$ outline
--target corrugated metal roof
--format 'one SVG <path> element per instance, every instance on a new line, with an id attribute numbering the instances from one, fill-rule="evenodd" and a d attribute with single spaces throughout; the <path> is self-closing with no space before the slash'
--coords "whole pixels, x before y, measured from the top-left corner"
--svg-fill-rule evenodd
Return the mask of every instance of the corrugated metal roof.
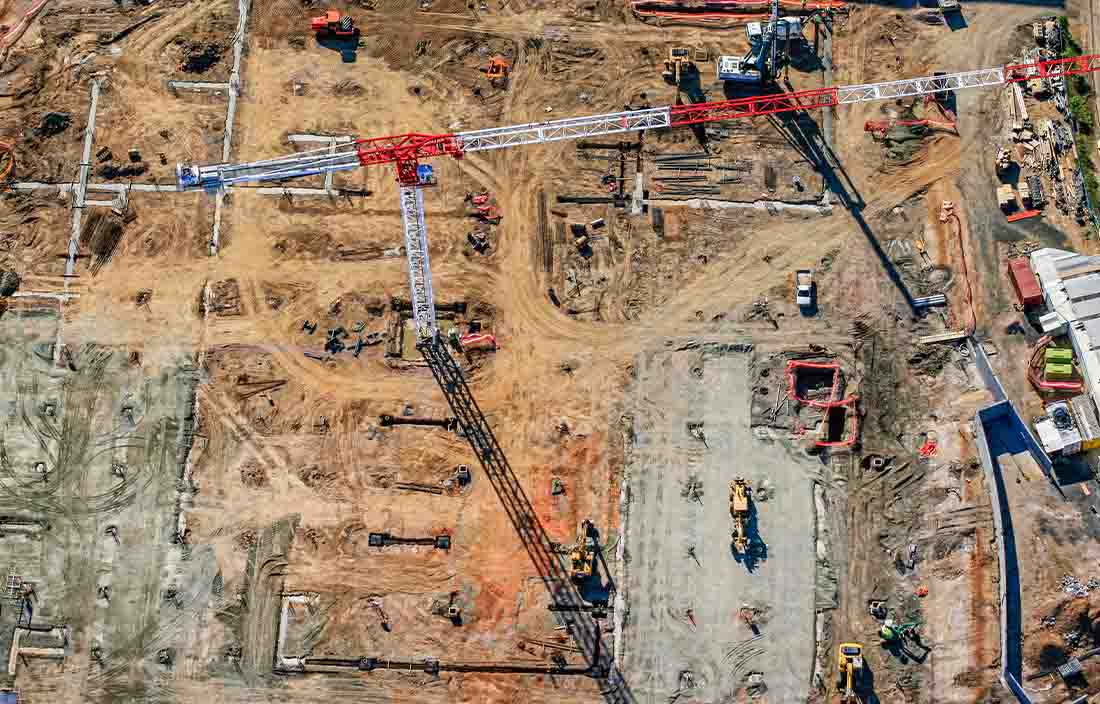
<path id="1" fill-rule="evenodd" d="M 1072 303 L 1072 307 L 1077 319 L 1087 321 L 1093 318 L 1100 317 L 1100 298 L 1092 298 L 1094 299 L 1083 300 Z"/>
<path id="2" fill-rule="evenodd" d="M 1089 274 L 1089 275 L 1077 278 L 1065 280 L 1064 283 L 1067 293 L 1072 300 L 1100 295 L 1100 274 Z"/>
<path id="3" fill-rule="evenodd" d="M 1056 258 L 1052 258 L 1052 262 L 1059 273 L 1084 265 L 1088 264 L 1091 257 L 1078 254 Z"/>
<path id="4" fill-rule="evenodd" d="M 1100 342 L 1100 319 L 1094 319 L 1083 322 L 1085 333 L 1087 334 L 1088 338 L 1089 349 L 1097 349 L 1097 343 Z"/>
<path id="5" fill-rule="evenodd" d="M 1032 253 L 1030 259 L 1034 271 L 1040 278 L 1048 305 L 1069 324 L 1067 330 L 1078 358 L 1078 364 L 1083 374 L 1087 391 L 1094 401 L 1100 404 L 1100 355 L 1096 351 L 1100 346 L 1100 318 L 1079 321 L 1080 309 L 1089 309 L 1088 305 L 1072 304 L 1064 284 L 1072 280 L 1064 277 L 1078 275 L 1082 278 L 1089 277 L 1100 262 L 1100 257 L 1091 257 L 1053 248 L 1043 248 Z"/>

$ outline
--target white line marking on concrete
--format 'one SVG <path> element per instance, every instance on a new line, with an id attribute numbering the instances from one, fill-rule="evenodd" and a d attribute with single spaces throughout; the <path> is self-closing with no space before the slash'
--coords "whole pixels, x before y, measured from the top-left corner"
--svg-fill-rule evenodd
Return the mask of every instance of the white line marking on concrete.
<path id="1" fill-rule="evenodd" d="M 84 142 L 78 182 L 76 186 L 72 204 L 73 214 L 73 223 L 66 264 L 65 276 L 74 276 L 76 258 L 79 252 L 79 242 L 83 207 L 91 165 L 90 161 L 94 135 L 97 106 L 100 90 L 100 83 L 97 79 L 92 82 L 90 106 L 88 121 L 85 132 Z"/>

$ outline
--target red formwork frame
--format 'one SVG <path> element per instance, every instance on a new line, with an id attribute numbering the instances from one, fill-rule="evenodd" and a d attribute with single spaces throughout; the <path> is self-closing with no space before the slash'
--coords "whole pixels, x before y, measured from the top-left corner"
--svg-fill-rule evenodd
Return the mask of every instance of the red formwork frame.
<path id="1" fill-rule="evenodd" d="M 844 407 L 851 414 L 855 425 L 850 436 L 843 440 L 832 442 L 819 440 L 815 441 L 816 447 L 850 447 L 855 444 L 859 436 L 859 418 L 855 411 L 855 406 L 860 396 L 854 394 L 842 399 L 837 399 L 841 378 L 840 364 L 836 362 L 811 362 L 799 360 L 788 360 L 786 368 L 788 383 L 788 397 L 793 401 L 814 407 L 828 410 L 837 407 Z M 833 371 L 833 383 L 828 401 L 819 401 L 798 396 L 796 389 L 796 372 L 798 368 L 825 369 Z"/>

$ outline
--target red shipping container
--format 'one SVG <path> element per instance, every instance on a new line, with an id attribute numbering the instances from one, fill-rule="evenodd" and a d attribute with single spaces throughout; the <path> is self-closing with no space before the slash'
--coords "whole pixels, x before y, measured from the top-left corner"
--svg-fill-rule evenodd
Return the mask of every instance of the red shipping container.
<path id="1" fill-rule="evenodd" d="M 1022 257 L 1009 260 L 1008 265 L 1008 271 L 1020 303 L 1026 306 L 1033 306 L 1042 304 L 1043 300 L 1042 292 L 1039 282 L 1030 267 L 1028 259 Z"/>

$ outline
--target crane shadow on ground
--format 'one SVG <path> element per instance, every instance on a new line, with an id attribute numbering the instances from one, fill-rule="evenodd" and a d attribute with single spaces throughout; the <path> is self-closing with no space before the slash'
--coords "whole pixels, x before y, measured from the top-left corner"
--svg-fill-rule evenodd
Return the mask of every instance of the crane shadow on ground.
<path id="1" fill-rule="evenodd" d="M 773 125 L 802 156 L 807 159 L 822 176 L 826 188 L 851 215 L 879 260 L 888 277 L 901 294 L 914 317 L 920 316 L 913 297 L 904 281 L 862 214 L 867 204 L 835 154 L 826 143 L 818 125 L 806 111 L 781 114 L 771 119 Z"/>
<path id="2" fill-rule="evenodd" d="M 549 591 L 552 600 L 564 613 L 562 620 L 567 632 L 571 635 L 587 665 L 587 674 L 595 679 L 601 696 L 607 704 L 636 704 L 637 700 L 604 640 L 599 622 L 583 610 L 580 595 L 571 579 L 568 568 L 552 548 L 552 542 L 495 437 L 488 421 L 478 406 L 465 380 L 462 369 L 437 334 L 431 341 L 419 343 L 418 347 L 455 416 L 459 418 L 470 446 L 477 456 L 520 540 Z"/>

